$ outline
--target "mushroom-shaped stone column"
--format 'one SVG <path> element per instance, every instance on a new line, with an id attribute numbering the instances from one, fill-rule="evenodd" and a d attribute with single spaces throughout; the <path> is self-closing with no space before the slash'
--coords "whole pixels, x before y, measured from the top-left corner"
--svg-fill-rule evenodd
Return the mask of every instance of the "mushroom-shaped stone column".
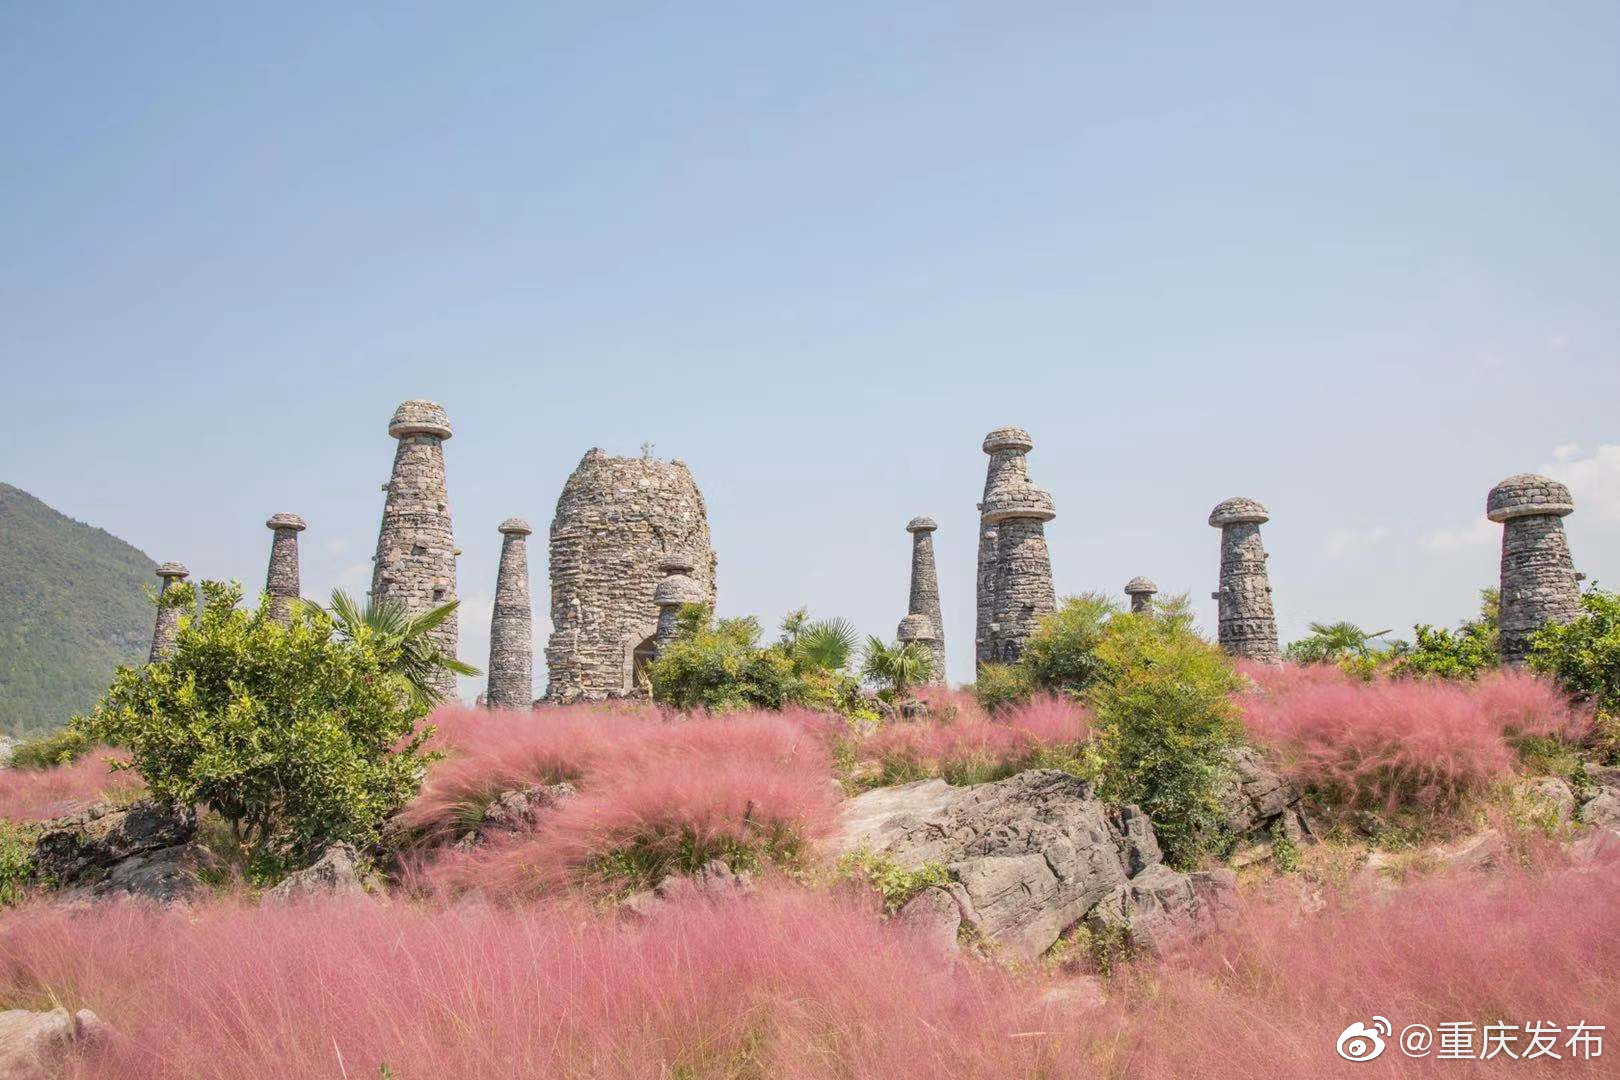
<path id="1" fill-rule="evenodd" d="M 389 425 L 389 434 L 398 441 L 377 545 L 371 594 L 375 601 L 396 601 L 413 617 L 456 599 L 456 551 L 446 493 L 443 443 L 453 435 L 446 412 L 436 402 L 410 399 L 399 406 Z M 457 655 L 459 632 L 457 615 L 453 614 L 431 633 L 438 647 L 449 656 Z M 454 698 L 456 676 L 445 670 L 434 677 L 442 696 Z"/>
<path id="2" fill-rule="evenodd" d="M 155 572 L 161 581 L 159 589 L 153 635 L 148 662 L 156 662 L 172 652 L 181 614 L 179 607 L 164 604 L 164 595 L 173 582 L 183 580 L 189 575 L 188 569 L 179 563 L 170 561 L 159 565 Z"/>
<path id="3" fill-rule="evenodd" d="M 1220 589 L 1211 596 L 1218 601 L 1218 637 L 1221 647 L 1231 655 L 1266 663 L 1279 663 L 1281 659 L 1265 553 L 1259 527 L 1270 518 L 1265 506 L 1250 498 L 1236 497 L 1221 502 L 1210 513 L 1208 525 L 1221 529 Z"/>
<path id="4" fill-rule="evenodd" d="M 937 529 L 937 523 L 931 517 L 919 516 L 911 520 L 906 527 L 913 537 L 908 614 L 922 614 L 932 622 L 933 636 L 928 641 L 933 660 L 931 682 L 940 685 L 946 683 L 946 659 L 937 570 L 931 534 Z"/>
<path id="5" fill-rule="evenodd" d="M 1156 584 L 1145 577 L 1137 576 L 1125 584 L 1124 591 L 1130 599 L 1130 610 L 1132 614 L 1151 613 L 1153 598 L 1158 590 Z"/>
<path id="6" fill-rule="evenodd" d="M 708 595 L 701 584 L 692 575 L 696 564 L 690 557 L 676 554 L 667 556 L 659 563 L 658 570 L 663 575 L 655 588 L 654 601 L 659 611 L 654 639 L 654 657 L 661 656 L 668 645 L 678 634 L 680 608 L 689 604 L 703 604 L 708 602 Z"/>
<path id="7" fill-rule="evenodd" d="M 922 613 L 913 612 L 902 618 L 898 625 L 896 636 L 899 643 L 916 642 L 929 652 L 931 663 L 930 675 L 924 684 L 937 684 L 941 682 L 937 670 L 932 667 L 935 648 L 939 634 L 937 626 L 930 617 Z"/>
<path id="8" fill-rule="evenodd" d="M 526 541 L 533 530 L 527 521 L 512 517 L 501 523 L 497 529 L 503 536 L 491 622 L 489 672 L 485 699 L 489 708 L 516 710 L 529 708 L 533 701 L 532 611 Z"/>
<path id="9" fill-rule="evenodd" d="M 991 458 L 981 510 L 981 538 L 986 531 L 996 531 L 989 609 L 989 648 L 980 642 L 981 661 L 1015 662 L 1040 619 L 1056 609 L 1049 552 L 1044 533 L 1044 523 L 1056 517 L 1052 495 L 1030 482 L 1024 457 L 1034 446 L 1028 432 L 1011 427 L 994 430 L 984 440 L 983 449 Z M 984 607 L 987 599 L 981 594 L 979 606 Z"/>
<path id="10" fill-rule="evenodd" d="M 301 588 L 298 543 L 298 533 L 306 529 L 306 523 L 299 515 L 290 513 L 277 513 L 267 520 L 266 525 L 273 533 L 266 583 L 270 616 L 283 624 L 288 621 L 293 602 L 299 597 Z"/>
<path id="11" fill-rule="evenodd" d="M 1580 614 L 1578 579 L 1561 519 L 1575 509 L 1569 488 L 1553 479 L 1529 474 L 1518 474 L 1505 479 L 1489 492 L 1486 513 L 1489 520 L 1503 524 L 1500 570 L 1499 632 L 1501 656 L 1505 664 L 1520 666 L 1529 654 L 1531 634 L 1548 622 L 1569 622 Z"/>

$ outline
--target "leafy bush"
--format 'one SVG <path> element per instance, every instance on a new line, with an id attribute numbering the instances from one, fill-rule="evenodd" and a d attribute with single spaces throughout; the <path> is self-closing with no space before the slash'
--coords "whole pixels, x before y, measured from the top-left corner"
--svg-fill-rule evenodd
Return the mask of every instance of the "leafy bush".
<path id="1" fill-rule="evenodd" d="M 1342 621 L 1332 624 L 1310 623 L 1310 635 L 1289 644 L 1284 651 L 1284 657 L 1291 662 L 1302 664 L 1342 663 L 1348 660 L 1357 661 L 1375 660 L 1387 651 L 1374 644 L 1376 639 L 1391 632 L 1387 630 L 1369 632 L 1352 623 Z M 1399 651 L 1404 652 L 1404 643 L 1396 643 Z"/>
<path id="2" fill-rule="evenodd" d="M 1481 614 L 1479 618 L 1463 622 L 1455 632 L 1421 623 L 1414 628 L 1416 643 L 1410 650 L 1403 651 L 1393 669 L 1398 675 L 1431 676 L 1448 679 L 1472 679 L 1500 665 L 1500 651 L 1498 627 L 1498 589 L 1489 588 L 1481 591 Z"/>
<path id="3" fill-rule="evenodd" d="M 909 689 L 927 682 L 933 673 L 933 657 L 931 651 L 920 641 L 908 641 L 887 645 L 878 637 L 870 635 L 864 649 L 861 673 L 863 678 L 880 689 L 880 696 L 892 701 L 907 697 Z"/>
<path id="4" fill-rule="evenodd" d="M 9 907 L 21 901 L 26 893 L 26 888 L 33 869 L 33 845 L 16 825 L 8 822 L 0 822 L 0 907 Z"/>
<path id="5" fill-rule="evenodd" d="M 1594 585 L 1581 596 L 1581 615 L 1568 624 L 1549 624 L 1533 635 L 1530 662 L 1532 668 L 1556 678 L 1569 693 L 1611 715 L 1620 714 L 1620 594 L 1601 590 Z"/>
<path id="6" fill-rule="evenodd" d="M 972 689 L 979 703 L 984 709 L 993 712 L 1028 700 L 1034 690 L 1026 668 L 1019 664 L 984 663 L 979 666 L 977 680 Z"/>
<path id="7" fill-rule="evenodd" d="M 1023 667 L 1033 690 L 1082 694 L 1105 674 L 1104 665 L 1097 654 L 1106 626 L 1119 611 L 1116 604 L 1107 597 L 1094 592 L 1065 598 L 1055 612 L 1042 618 L 1019 656 L 1019 665 Z"/>
<path id="8" fill-rule="evenodd" d="M 269 616 L 266 604 L 253 613 L 240 607 L 241 587 L 203 581 L 201 610 L 195 619 L 183 619 L 172 655 L 140 669 L 122 668 L 92 716 L 73 721 L 88 736 L 128 750 L 134 767 L 157 798 L 176 805 L 202 804 L 222 815 L 253 859 L 300 860 L 338 839 L 363 846 L 377 839 L 378 825 L 416 792 L 427 760 L 420 746 L 426 733 L 412 733 L 424 709 L 396 678 L 397 645 L 381 638 L 340 639 L 329 616 L 311 605 L 299 605 L 285 626 Z"/>
<path id="9" fill-rule="evenodd" d="M 840 857 L 836 869 L 839 875 L 860 880 L 871 886 L 882 898 L 884 912 L 892 914 L 901 908 L 919 892 L 928 887 L 947 885 L 951 880 L 949 870 L 941 863 L 928 863 L 915 870 L 908 870 L 889 858 L 875 854 L 868 848 L 862 847 Z"/>
<path id="10" fill-rule="evenodd" d="M 72 727 L 65 727 L 55 732 L 26 740 L 17 744 L 13 751 L 12 764 L 15 768 L 49 769 L 74 763 L 94 749 L 99 744 L 82 731 Z"/>
<path id="11" fill-rule="evenodd" d="M 1096 651 L 1107 672 L 1086 695 L 1096 715 L 1093 747 L 1098 758 L 1100 791 L 1112 801 L 1137 804 L 1150 816 L 1168 860 L 1180 865 L 1191 865 L 1203 851 L 1222 842 L 1217 797 L 1229 769 L 1227 751 L 1242 738 L 1231 696 L 1241 685 L 1228 657 L 1193 631 L 1190 609 L 1183 601 L 1170 603 L 1150 616 L 1126 615 L 1109 619 Z"/>

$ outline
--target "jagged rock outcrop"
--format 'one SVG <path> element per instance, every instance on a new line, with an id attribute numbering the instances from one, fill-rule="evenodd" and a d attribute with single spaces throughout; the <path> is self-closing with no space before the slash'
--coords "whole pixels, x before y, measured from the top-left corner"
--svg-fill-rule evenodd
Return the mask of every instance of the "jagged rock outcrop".
<path id="1" fill-rule="evenodd" d="M 1038 957 L 1066 931 L 1084 921 L 1097 926 L 1128 925 L 1134 941 L 1158 949 L 1174 937 L 1213 922 L 1227 902 L 1233 883 L 1230 871 L 1183 874 L 1166 867 L 1149 819 L 1136 807 L 1110 807 L 1097 798 L 1090 783 L 1055 770 L 1031 770 L 997 782 L 958 788 L 937 779 L 868 792 L 847 803 L 838 844 L 846 852 L 864 846 L 910 870 L 941 863 L 950 870 L 951 884 L 922 891 L 901 913 L 909 921 L 954 917 L 980 940 L 1020 960 Z"/>
<path id="2" fill-rule="evenodd" d="M 1304 813 L 1301 793 L 1267 764 L 1259 751 L 1250 746 L 1240 746 L 1227 751 L 1227 758 L 1232 767 L 1232 781 L 1220 792 L 1220 803 L 1226 825 L 1240 841 L 1265 842 L 1274 839 L 1279 829 L 1286 838 L 1297 843 L 1315 840 L 1315 834 Z"/>
<path id="3" fill-rule="evenodd" d="M 39 1012 L 20 1009 L 0 1011 L 0 1080 L 42 1080 L 59 1074 L 62 1059 L 74 1044 L 92 1042 L 105 1036 L 105 1026 L 95 1013 L 86 1008 L 71 1014 L 64 1008 L 59 1007 Z"/>
<path id="4" fill-rule="evenodd" d="M 149 799 L 122 808 L 103 804 L 35 826 L 34 881 L 58 890 L 58 898 L 69 902 L 126 896 L 139 897 L 165 904 L 187 902 L 205 889 L 205 880 L 221 868 L 216 856 L 193 841 L 198 823 L 194 810 L 170 810 Z"/>
<path id="5" fill-rule="evenodd" d="M 365 896 L 369 891 L 367 887 L 372 878 L 370 868 L 360 854 L 349 843 L 339 842 L 329 846 L 311 866 L 290 874 L 265 894 L 268 901 L 278 903 L 306 900 L 322 896 Z"/>
<path id="6" fill-rule="evenodd" d="M 475 826 L 456 842 L 455 847 L 460 850 L 467 850 L 484 842 L 497 835 L 525 831 L 533 827 L 541 812 L 555 808 L 576 795 L 577 791 L 574 784 L 564 781 L 548 785 L 532 786 L 503 792 L 492 800 Z"/>

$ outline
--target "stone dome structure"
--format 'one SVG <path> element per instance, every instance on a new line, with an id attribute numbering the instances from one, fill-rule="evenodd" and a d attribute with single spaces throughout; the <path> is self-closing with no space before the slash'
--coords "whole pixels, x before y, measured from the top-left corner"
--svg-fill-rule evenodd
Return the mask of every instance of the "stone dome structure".
<path id="1" fill-rule="evenodd" d="M 704 499 L 684 462 L 616 457 L 594 448 L 584 455 L 559 496 L 550 532 L 551 634 L 545 651 L 549 677 L 547 699 L 562 702 L 632 695 L 644 688 L 643 668 L 656 654 L 660 583 L 676 576 L 688 579 L 667 587 L 681 592 L 684 602 L 714 602 L 716 559 L 712 549 Z M 690 564 L 690 571 L 663 568 L 682 559 Z"/>
<path id="2" fill-rule="evenodd" d="M 1239 524 L 1262 524 L 1269 521 L 1269 511 L 1260 503 L 1254 499 L 1243 497 L 1234 497 L 1225 500 L 1215 506 L 1208 517 L 1209 526 L 1218 528 Z"/>
<path id="3" fill-rule="evenodd" d="M 1503 523 L 1516 518 L 1544 515 L 1567 516 L 1574 511 L 1573 497 L 1567 486 L 1550 478 L 1531 474 L 1517 474 L 1507 478 L 1492 488 L 1487 497 L 1486 516 L 1492 522 Z"/>
<path id="4" fill-rule="evenodd" d="M 1486 518 L 1503 525 L 1499 588 L 1499 646 L 1504 663 L 1514 667 L 1526 662 L 1534 634 L 1549 622 L 1568 623 L 1580 614 L 1579 580 L 1561 519 L 1574 511 L 1573 497 L 1567 486 L 1553 479 L 1530 474 L 1516 474 L 1498 483 L 1487 495 Z"/>
<path id="5" fill-rule="evenodd" d="M 412 399 L 401 403 L 391 419 L 388 430 L 389 434 L 396 439 L 415 434 L 430 435 L 442 439 L 449 439 L 453 432 L 447 413 L 439 403 L 423 399 Z"/>

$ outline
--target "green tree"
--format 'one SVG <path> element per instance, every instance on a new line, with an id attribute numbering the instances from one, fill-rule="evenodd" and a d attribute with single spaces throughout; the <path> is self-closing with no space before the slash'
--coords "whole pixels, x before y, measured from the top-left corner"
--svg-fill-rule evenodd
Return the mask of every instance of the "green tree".
<path id="1" fill-rule="evenodd" d="M 1595 582 L 1581 597 L 1581 614 L 1568 624 L 1549 623 L 1532 636 L 1529 663 L 1534 670 L 1553 676 L 1567 691 L 1581 700 L 1588 701 L 1609 716 L 1620 716 L 1620 595 L 1600 589 Z"/>
<path id="2" fill-rule="evenodd" d="M 1042 618 L 1020 654 L 1019 662 L 1025 669 L 1034 690 L 1082 694 L 1105 673 L 1097 651 L 1106 627 L 1120 610 L 1109 597 L 1095 593 L 1085 593 L 1064 599 L 1056 611 Z"/>
<path id="3" fill-rule="evenodd" d="M 1373 632 L 1365 631 L 1352 622 L 1341 621 L 1329 624 L 1311 622 L 1309 635 L 1289 644 L 1285 651 L 1285 659 L 1302 664 L 1318 664 L 1335 663 L 1352 658 L 1358 659 L 1372 657 L 1381 651 L 1374 643 L 1376 639 L 1390 633 L 1389 629 Z"/>
<path id="4" fill-rule="evenodd" d="M 431 756 L 422 746 L 431 729 L 415 730 L 427 707 L 414 695 L 401 692 L 402 641 L 384 634 L 341 634 L 328 614 L 312 604 L 295 607 L 286 626 L 269 616 L 266 602 L 253 612 L 240 607 L 241 587 L 204 580 L 200 613 L 182 620 L 172 655 L 139 668 L 122 668 L 92 714 L 72 722 L 88 736 L 129 750 L 131 763 L 157 798 L 173 805 L 204 805 L 220 814 L 253 861 L 283 863 L 305 860 L 334 840 L 363 846 L 376 841 L 380 824 L 415 794 Z"/>
<path id="5" fill-rule="evenodd" d="M 1481 672 L 1500 666 L 1500 652 L 1498 625 L 1499 596 L 1497 588 L 1487 588 L 1480 591 L 1481 611 L 1479 618 L 1465 621 L 1454 631 L 1421 623 L 1414 627 L 1415 644 L 1400 655 L 1394 667 L 1395 674 L 1465 680 L 1476 679 Z"/>
<path id="6" fill-rule="evenodd" d="M 870 683 L 879 687 L 882 694 L 892 700 L 904 698 L 910 688 L 924 683 L 932 674 L 933 663 L 931 651 L 920 641 L 908 641 L 887 645 L 875 636 L 870 636 L 865 647 L 861 675 Z"/>
<path id="7" fill-rule="evenodd" d="M 343 590 L 333 590 L 329 613 L 340 637 L 358 644 L 365 643 L 395 658 L 391 671 L 405 691 L 421 706 L 428 708 L 442 700 L 438 679 L 441 672 L 471 676 L 482 674 L 480 670 L 443 651 L 432 635 L 458 608 L 459 600 L 448 602 L 414 617 L 398 601 L 369 599 L 363 607 Z"/>
<path id="8" fill-rule="evenodd" d="M 785 617 L 782 624 L 780 642 L 799 671 L 817 669 L 827 672 L 839 672 L 846 668 L 852 659 L 859 641 L 858 633 L 852 624 L 841 618 L 810 620 L 807 609 L 800 608 Z"/>

